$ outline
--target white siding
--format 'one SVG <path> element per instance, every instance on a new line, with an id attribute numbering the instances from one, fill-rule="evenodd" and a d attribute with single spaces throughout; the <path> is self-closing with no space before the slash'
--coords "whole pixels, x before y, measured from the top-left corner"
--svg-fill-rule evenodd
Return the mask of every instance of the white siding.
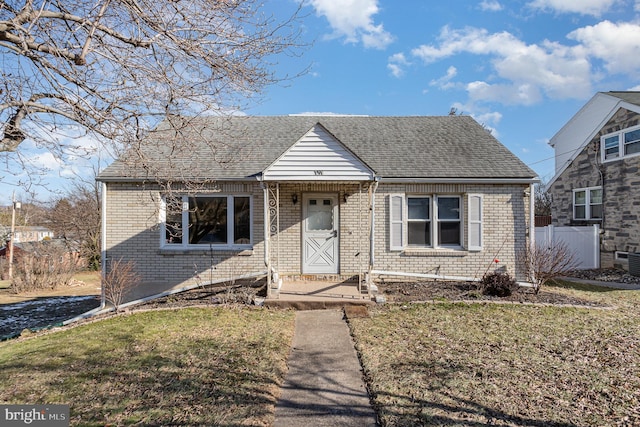
<path id="1" fill-rule="evenodd" d="M 551 139 L 549 143 L 555 150 L 555 173 L 558 174 L 563 171 L 568 164 L 575 158 L 579 151 L 585 144 L 589 142 L 595 132 L 599 131 L 614 111 L 621 100 L 606 94 L 597 93 L 589 102 L 583 106 L 579 112 Z"/>
<path id="2" fill-rule="evenodd" d="M 321 126 L 316 125 L 291 147 L 277 160 L 265 170 L 264 176 L 266 180 L 293 181 L 299 180 L 310 181 L 357 181 L 370 180 L 374 177 L 372 171 Z"/>

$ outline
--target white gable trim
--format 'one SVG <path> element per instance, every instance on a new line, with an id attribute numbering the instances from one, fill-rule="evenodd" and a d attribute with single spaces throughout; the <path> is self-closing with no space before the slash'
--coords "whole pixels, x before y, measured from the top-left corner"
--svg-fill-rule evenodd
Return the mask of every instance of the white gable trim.
<path id="1" fill-rule="evenodd" d="M 263 172 L 264 181 L 368 181 L 373 180 L 374 172 L 346 147 L 331 134 L 321 124 L 316 124 Z"/>
<path id="2" fill-rule="evenodd" d="M 555 169 L 556 173 L 547 185 L 548 189 L 573 162 L 586 146 L 606 124 L 621 107 L 640 114 L 640 106 L 629 103 L 615 96 L 599 92 L 573 116 L 551 139 L 549 143 L 555 150 L 554 156 L 556 162 Z M 558 165 L 559 158 L 564 159 L 562 164 Z"/>

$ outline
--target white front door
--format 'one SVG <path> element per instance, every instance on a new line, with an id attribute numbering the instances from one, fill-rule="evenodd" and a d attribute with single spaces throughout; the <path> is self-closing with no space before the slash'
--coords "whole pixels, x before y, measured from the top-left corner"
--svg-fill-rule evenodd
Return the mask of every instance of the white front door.
<path id="1" fill-rule="evenodd" d="M 339 242 L 338 221 L 338 194 L 318 194 L 310 193 L 303 196 L 303 231 L 302 269 L 304 274 L 315 274 L 319 273 L 334 274 L 338 273 Z"/>

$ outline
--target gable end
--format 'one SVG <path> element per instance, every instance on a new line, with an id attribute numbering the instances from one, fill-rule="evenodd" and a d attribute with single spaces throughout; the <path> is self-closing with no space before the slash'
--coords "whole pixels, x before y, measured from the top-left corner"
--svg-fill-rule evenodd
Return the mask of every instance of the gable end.
<path id="1" fill-rule="evenodd" d="M 373 180 L 374 172 L 358 158 L 320 124 L 316 124 L 281 156 L 266 169 L 263 174 L 264 180 L 271 181 L 364 181 Z"/>

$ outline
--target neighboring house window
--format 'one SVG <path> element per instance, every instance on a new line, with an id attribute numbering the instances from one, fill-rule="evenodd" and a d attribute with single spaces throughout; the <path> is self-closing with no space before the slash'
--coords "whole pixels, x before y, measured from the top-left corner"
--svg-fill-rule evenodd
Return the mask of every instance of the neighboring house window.
<path id="1" fill-rule="evenodd" d="M 602 187 L 591 187 L 589 188 L 577 189 L 573 190 L 574 219 L 579 220 L 602 219 L 603 208 L 602 199 Z"/>
<path id="2" fill-rule="evenodd" d="M 162 221 L 164 225 L 163 230 L 163 245 L 178 246 L 193 246 L 206 245 L 213 248 L 221 248 L 249 246 L 251 242 L 252 228 L 251 196 L 213 195 L 202 196 L 166 197 L 163 201 Z"/>
<path id="3" fill-rule="evenodd" d="M 462 244 L 463 229 L 462 222 L 462 200 L 461 196 L 437 195 L 413 195 L 393 194 L 389 196 L 390 202 L 390 250 L 402 250 L 408 248 L 435 248 L 439 247 L 450 248 L 460 248 Z M 482 199 L 481 195 L 469 195 L 470 216 L 469 220 L 470 234 L 474 239 L 469 241 L 469 250 L 481 250 L 482 214 L 481 209 Z"/>
<path id="4" fill-rule="evenodd" d="M 602 155 L 604 161 L 636 155 L 640 152 L 640 126 L 635 126 L 611 134 L 605 135 L 601 137 Z"/>

